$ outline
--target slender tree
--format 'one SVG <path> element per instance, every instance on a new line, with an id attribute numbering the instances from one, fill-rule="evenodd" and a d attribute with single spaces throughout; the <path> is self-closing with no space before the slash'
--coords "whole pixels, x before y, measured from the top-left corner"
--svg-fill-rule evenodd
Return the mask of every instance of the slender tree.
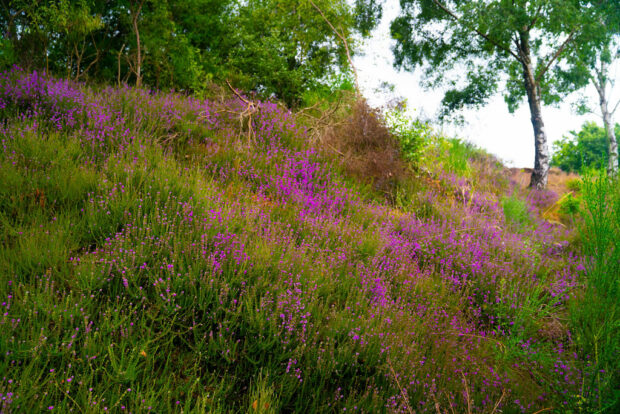
<path id="1" fill-rule="evenodd" d="M 140 36 L 139 23 L 143 6 L 145 0 L 132 0 L 130 7 L 131 25 L 133 34 L 135 35 L 136 49 L 133 61 L 129 60 L 130 67 L 136 78 L 136 87 L 142 87 L 142 48 Z"/>
<path id="2" fill-rule="evenodd" d="M 534 135 L 535 161 L 530 187 L 542 188 L 546 186 L 550 157 L 541 105 L 556 103 L 572 88 L 559 80 L 552 69 L 565 61 L 573 50 L 572 46 L 583 27 L 592 22 L 594 11 L 588 11 L 579 0 L 471 0 L 467 1 L 447 0 L 401 0 L 402 13 L 391 25 L 392 37 L 397 41 L 394 50 L 397 66 L 412 70 L 419 66 L 426 66 L 427 81 L 432 85 L 449 83 L 450 87 L 443 100 L 443 115 L 466 106 L 480 107 L 497 91 L 502 80 L 506 81 L 505 99 L 511 112 L 517 108 L 523 98 L 527 96 Z M 467 73 L 464 79 L 448 78 L 449 70 L 456 68 Z"/>
<path id="3" fill-rule="evenodd" d="M 610 101 L 610 95 L 615 82 L 610 72 L 610 66 L 620 59 L 620 3 L 613 0 L 598 0 L 591 3 L 590 7 L 597 10 L 595 24 L 591 25 L 581 32 L 578 40 L 575 44 L 575 53 L 571 54 L 570 65 L 566 68 L 559 68 L 558 74 L 569 83 L 576 85 L 589 83 L 593 85 L 598 94 L 598 105 L 600 112 L 591 110 L 587 103 L 580 105 L 580 112 L 599 112 L 606 132 L 608 147 L 608 158 L 607 171 L 610 176 L 618 175 L 618 146 L 614 126 L 613 116 L 619 105 L 620 101 L 614 103 Z"/>
<path id="4" fill-rule="evenodd" d="M 607 171 L 610 176 L 615 176 L 618 172 L 618 145 L 614 129 L 613 117 L 620 101 L 611 107 L 608 98 L 608 85 L 613 87 L 613 81 L 609 75 L 609 63 L 611 54 L 609 50 L 598 56 L 599 65 L 593 68 L 595 76 L 592 76 L 592 82 L 596 89 L 599 97 L 599 105 L 607 137 L 609 158 L 608 159 Z"/>

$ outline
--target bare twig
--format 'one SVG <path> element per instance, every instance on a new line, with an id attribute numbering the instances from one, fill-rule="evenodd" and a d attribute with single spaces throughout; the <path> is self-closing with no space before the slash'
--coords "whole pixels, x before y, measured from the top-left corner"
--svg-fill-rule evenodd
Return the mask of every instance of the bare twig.
<path id="1" fill-rule="evenodd" d="M 551 57 L 545 66 L 542 71 L 540 71 L 536 77 L 536 83 L 539 83 L 542 78 L 547 71 L 553 63 L 560 56 L 562 52 L 577 32 L 576 28 L 572 30 L 564 41 Z"/>
<path id="2" fill-rule="evenodd" d="M 505 396 L 506 392 L 506 390 L 504 389 L 502 389 L 502 393 L 499 399 L 496 403 L 491 413 L 492 414 L 494 414 L 501 403 L 501 402 Z"/>
<path id="3" fill-rule="evenodd" d="M 226 80 L 227 85 L 231 90 L 246 106 L 244 110 L 240 112 L 237 111 L 223 110 L 217 112 L 227 112 L 232 113 L 237 115 L 239 122 L 239 136 L 241 135 L 243 128 L 243 123 L 247 118 L 248 132 L 248 145 L 250 144 L 250 140 L 255 143 L 255 132 L 253 128 L 253 117 L 260 109 L 259 105 L 252 101 L 246 99 L 234 89 L 228 80 Z"/>
<path id="4" fill-rule="evenodd" d="M 461 375 L 465 383 L 465 390 L 467 406 L 467 413 L 470 414 L 471 414 L 471 399 L 469 393 L 469 387 L 468 382 L 463 372 L 461 370 Z"/>
<path id="5" fill-rule="evenodd" d="M 344 158 L 345 156 L 346 158 L 345 154 L 340 151 L 330 144 L 328 143 L 327 145 L 335 152 Z"/>
<path id="6" fill-rule="evenodd" d="M 78 67 L 76 74 L 76 80 L 78 80 L 82 75 L 86 75 L 89 71 L 93 65 L 94 65 L 99 61 L 100 57 L 100 51 L 91 33 L 91 38 L 93 42 L 93 45 L 95 49 L 95 54 L 90 56 L 94 56 L 94 58 L 87 67 L 80 72 L 79 68 L 82 57 L 84 53 L 84 47 L 85 39 L 83 42 L 82 47 L 82 51 L 80 55 L 80 58 L 77 65 Z"/>
<path id="7" fill-rule="evenodd" d="M 136 86 L 141 88 L 142 84 L 142 75 L 141 71 L 142 61 L 141 46 L 141 42 L 138 24 L 139 17 L 145 0 L 141 0 L 134 3 L 132 0 L 130 11 L 132 18 L 132 29 L 134 33 L 136 40 L 136 52 L 137 50 L 135 66 L 131 65 L 132 69 L 136 76 Z"/>
<path id="8" fill-rule="evenodd" d="M 313 143 L 317 141 L 324 142 L 320 138 L 323 132 L 330 128 L 343 124 L 345 121 L 335 122 L 333 121 L 333 117 L 340 107 L 342 103 L 342 98 L 339 98 L 329 109 L 320 112 L 320 116 L 315 116 L 310 113 L 311 109 L 316 109 L 319 104 L 319 101 L 313 105 L 299 111 L 296 115 L 310 119 L 310 126 L 308 127 L 309 137 Z M 330 146 L 335 151 L 343 156 L 345 155 L 338 151 L 334 147 Z"/>
<path id="9" fill-rule="evenodd" d="M 232 86 L 228 80 L 226 80 L 226 82 L 231 91 L 241 100 L 245 103 L 249 105 L 249 104 L 253 104 L 251 102 L 247 100 L 238 93 Z"/>
<path id="10" fill-rule="evenodd" d="M 125 43 L 123 43 L 123 44 L 119 50 L 118 52 L 117 59 L 118 70 L 117 75 L 117 86 L 120 87 L 121 83 L 121 56 L 123 52 L 125 47 Z"/>
<path id="11" fill-rule="evenodd" d="M 409 404 L 408 398 L 401 385 L 394 370 L 390 361 L 389 357 L 388 356 L 387 361 L 388 365 L 394 378 L 401 393 L 401 395 L 406 405 L 407 409 L 407 410 L 410 414 L 414 414 Z"/>

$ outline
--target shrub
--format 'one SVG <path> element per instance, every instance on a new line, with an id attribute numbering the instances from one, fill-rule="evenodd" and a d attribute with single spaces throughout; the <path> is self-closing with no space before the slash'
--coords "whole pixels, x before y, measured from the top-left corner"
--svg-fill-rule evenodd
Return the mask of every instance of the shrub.
<path id="1" fill-rule="evenodd" d="M 556 166 L 567 172 L 583 172 L 589 168 L 597 168 L 606 166 L 609 157 L 608 152 L 607 136 L 604 128 L 593 122 L 585 122 L 580 131 L 570 131 L 570 135 L 564 137 L 560 140 L 553 143 L 553 155 L 551 161 L 551 166 Z M 620 125 L 616 124 L 615 128 L 617 136 L 620 132 Z"/>
<path id="2" fill-rule="evenodd" d="M 514 195 L 502 198 L 502 206 L 506 222 L 511 224 L 519 228 L 522 228 L 532 223 L 532 220 L 530 216 L 526 202 Z"/>
<path id="3" fill-rule="evenodd" d="M 579 212 L 580 202 L 579 198 L 575 197 L 572 193 L 568 193 L 558 201 L 559 209 L 560 213 L 571 216 L 576 214 Z"/>
<path id="4" fill-rule="evenodd" d="M 572 331 L 583 354 L 589 356 L 591 362 L 585 366 L 585 384 L 584 403 L 597 412 L 617 412 L 620 407 L 620 354 L 620 269 L 620 187 L 618 179 L 609 180 L 603 173 L 597 177 L 587 176 L 582 183 L 583 200 L 582 221 L 578 224 L 584 253 L 589 259 L 586 263 L 586 286 L 581 296 L 574 302 L 571 312 Z"/>
<path id="5" fill-rule="evenodd" d="M 401 158 L 398 143 L 386 125 L 385 120 L 379 111 L 370 107 L 365 100 L 357 100 L 354 104 L 349 117 L 326 134 L 326 143 L 336 148 L 343 157 L 345 166 L 348 171 L 365 180 L 369 180 L 376 190 L 387 195 L 389 199 L 393 200 L 397 182 L 403 175 L 405 168 Z"/>
<path id="6" fill-rule="evenodd" d="M 581 188 L 581 180 L 578 178 L 572 178 L 574 179 L 569 179 L 566 183 L 567 189 L 574 192 L 579 192 Z"/>
<path id="7" fill-rule="evenodd" d="M 390 131 L 399 142 L 401 151 L 404 159 L 410 162 L 415 167 L 422 157 L 427 144 L 430 140 L 433 132 L 431 126 L 427 123 L 408 117 L 404 112 L 404 108 L 400 108 L 390 111 L 386 115 L 386 121 Z"/>

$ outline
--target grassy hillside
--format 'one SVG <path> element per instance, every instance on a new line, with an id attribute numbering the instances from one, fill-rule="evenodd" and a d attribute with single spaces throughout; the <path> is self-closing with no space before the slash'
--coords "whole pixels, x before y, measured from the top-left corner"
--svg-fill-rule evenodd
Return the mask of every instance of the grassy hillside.
<path id="1" fill-rule="evenodd" d="M 0 412 L 335 412 L 479 412 L 596 411 L 611 403 L 618 365 L 600 365 L 617 357 L 617 327 L 591 341 L 587 329 L 602 320 L 617 321 L 613 294 L 606 295 L 602 314 L 574 311 L 603 297 L 584 286 L 593 263 L 579 253 L 586 236 L 542 218 L 559 197 L 553 193 L 520 191 L 498 162 L 458 141 L 426 137 L 426 148 L 415 168 L 388 147 L 393 144 L 376 113 L 359 104 L 350 106 L 332 128 L 324 129 L 274 103 L 262 102 L 250 128 L 237 117 L 246 105 L 236 97 L 208 100 L 123 88 L 92 87 L 15 70 L 0 75 L 0 109 L 2 149 L 0 153 Z M 596 268 L 615 272 L 613 216 L 604 247 L 614 254 Z M 600 272 L 612 292 L 617 283 Z M 410 127 L 411 134 L 433 134 Z"/>

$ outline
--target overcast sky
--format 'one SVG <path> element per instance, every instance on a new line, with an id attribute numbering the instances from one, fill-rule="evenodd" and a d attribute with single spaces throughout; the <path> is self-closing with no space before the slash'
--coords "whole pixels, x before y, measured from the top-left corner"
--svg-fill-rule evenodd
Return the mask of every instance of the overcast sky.
<path id="1" fill-rule="evenodd" d="M 384 93 L 376 91 L 383 81 L 395 85 L 394 95 L 406 98 L 411 115 L 415 117 L 435 118 L 443 95 L 444 90 L 424 90 L 420 85 L 421 71 L 411 72 L 397 71 L 393 66 L 392 43 L 389 33 L 390 22 L 399 14 L 399 0 L 385 0 L 382 24 L 374 31 L 371 39 L 366 40 L 362 48 L 363 54 L 354 58 L 363 92 L 373 105 L 378 106 L 384 105 L 389 97 Z M 494 154 L 511 166 L 520 167 L 533 167 L 534 159 L 534 144 L 533 131 L 527 101 L 523 102 L 521 106 L 514 114 L 510 114 L 502 96 L 498 94 L 483 109 L 464 111 L 464 116 L 467 124 L 460 127 L 447 127 L 443 129 L 447 134 L 463 138 L 481 147 Z M 577 116 L 568 102 L 575 101 L 576 96 L 568 98 L 559 108 L 543 107 L 543 115 L 550 147 L 552 142 L 559 139 L 571 130 L 579 130 L 584 121 L 591 120 L 601 123 L 599 118 L 594 115 Z M 593 104 L 597 103 L 594 89 L 590 88 L 586 91 Z"/>

